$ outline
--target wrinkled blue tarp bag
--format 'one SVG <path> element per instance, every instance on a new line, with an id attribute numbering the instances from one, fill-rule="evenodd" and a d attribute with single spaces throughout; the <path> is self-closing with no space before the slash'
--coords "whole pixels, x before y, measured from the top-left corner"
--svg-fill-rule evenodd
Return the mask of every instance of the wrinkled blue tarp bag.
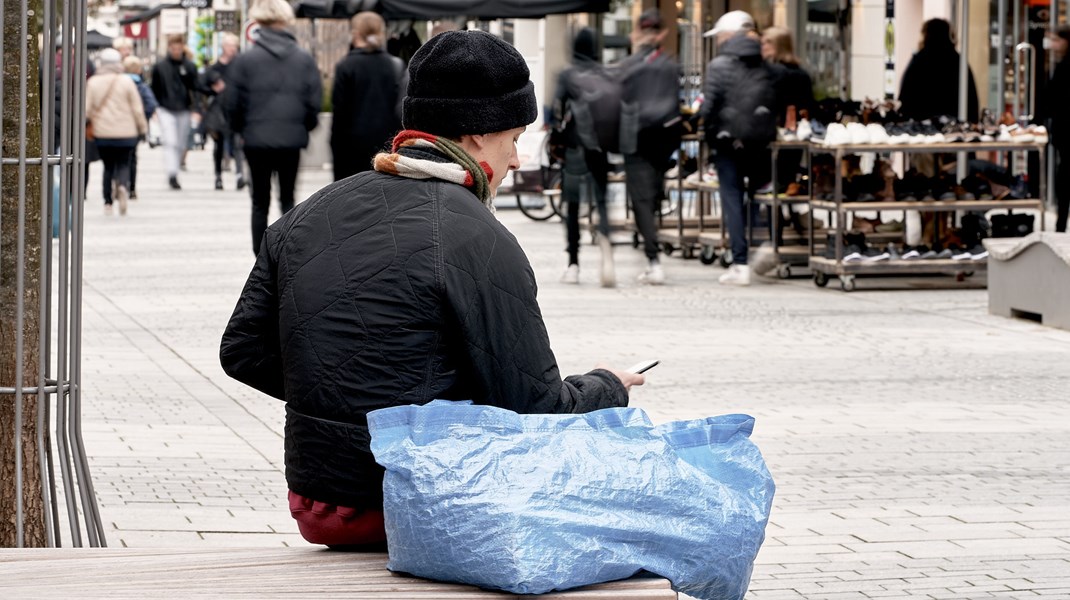
<path id="1" fill-rule="evenodd" d="M 671 580 L 675 590 L 703 599 L 742 599 L 747 589 L 754 560 L 763 541 L 775 487 L 759 450 L 749 439 L 755 419 L 746 415 L 729 415 L 653 426 L 644 411 L 633 408 L 605 409 L 582 415 L 521 415 L 501 408 L 438 400 L 427 405 L 394 407 L 368 413 L 372 453 L 385 470 L 384 505 L 390 569 L 423 577 L 521 593 L 540 593 L 626 578 L 644 569 Z"/>

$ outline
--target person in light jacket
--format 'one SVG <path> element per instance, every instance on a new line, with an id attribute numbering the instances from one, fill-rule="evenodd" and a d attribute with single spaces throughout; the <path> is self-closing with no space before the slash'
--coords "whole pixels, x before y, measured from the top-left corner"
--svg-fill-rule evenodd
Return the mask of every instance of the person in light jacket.
<path id="1" fill-rule="evenodd" d="M 123 72 L 120 52 L 110 48 L 102 51 L 100 57 L 101 64 L 95 75 L 88 80 L 86 91 L 86 115 L 92 126 L 96 145 L 104 164 L 103 191 L 106 215 L 112 214 L 113 200 L 118 202 L 120 215 L 126 214 L 129 195 L 131 155 L 141 136 L 147 134 L 147 122 L 141 97 L 135 82 Z"/>

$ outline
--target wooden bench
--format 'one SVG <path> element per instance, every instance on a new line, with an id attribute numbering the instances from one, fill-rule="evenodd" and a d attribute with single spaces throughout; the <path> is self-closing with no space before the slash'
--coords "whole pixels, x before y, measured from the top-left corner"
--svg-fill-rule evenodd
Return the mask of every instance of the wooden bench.
<path id="1" fill-rule="evenodd" d="M 207 596 L 269 598 L 320 595 L 330 597 L 354 597 L 374 599 L 419 598 L 448 600 L 522 597 L 464 585 L 440 583 L 390 572 L 386 569 L 387 555 L 333 552 L 314 548 L 137 549 L 108 548 L 100 549 L 0 549 L 0 598 L 59 597 L 158 598 Z M 667 600 L 678 598 L 666 579 L 648 576 L 590 586 L 539 596 L 567 600 L 606 599 Z"/>

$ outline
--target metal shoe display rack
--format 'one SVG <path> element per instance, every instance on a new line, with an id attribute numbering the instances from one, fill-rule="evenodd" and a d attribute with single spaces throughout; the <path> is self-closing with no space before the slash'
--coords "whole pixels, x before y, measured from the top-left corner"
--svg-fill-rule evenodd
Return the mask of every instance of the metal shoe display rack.
<path id="1" fill-rule="evenodd" d="M 808 266 L 811 253 L 807 238 L 792 231 L 787 231 L 779 236 L 783 205 L 807 205 L 813 200 L 810 193 L 802 195 L 781 195 L 778 191 L 778 176 L 777 165 L 780 150 L 803 150 L 807 175 L 812 173 L 811 162 L 810 143 L 805 141 L 779 141 L 770 145 L 772 166 L 771 171 L 772 191 L 767 194 L 756 194 L 753 200 L 760 206 L 768 207 L 770 215 L 771 240 L 761 235 L 762 229 L 756 230 L 753 222 L 749 217 L 752 213 L 747 210 L 748 220 L 747 234 L 749 246 L 756 247 L 764 241 L 771 241 L 772 252 L 776 260 L 776 273 L 779 278 L 786 279 L 792 276 L 791 266 L 804 267 Z M 808 223 L 812 229 L 813 221 L 811 216 Z M 810 180 L 808 187 L 813 187 Z"/>
<path id="2" fill-rule="evenodd" d="M 675 208 L 669 211 L 659 210 L 657 238 L 663 252 L 669 256 L 678 248 L 685 258 L 694 258 L 696 249 L 704 246 L 701 240 L 702 236 L 713 234 L 720 236 L 720 219 L 712 215 L 713 204 L 711 191 L 717 188 L 708 182 L 689 182 L 684 179 L 683 170 L 678 167 L 676 177 L 666 179 L 665 186 L 667 199 L 671 199 L 671 195 L 675 190 L 676 196 Z M 683 135 L 679 153 L 681 157 L 685 155 L 689 144 L 697 145 L 696 159 L 700 174 L 705 169 L 705 148 L 702 132 Z M 676 213 L 675 223 L 667 226 L 665 216 L 672 212 Z M 687 193 L 692 194 L 691 211 L 687 210 Z M 638 247 L 638 236 L 634 243 Z"/>
<path id="3" fill-rule="evenodd" d="M 844 246 L 845 224 L 848 213 L 867 211 L 901 211 L 905 217 L 907 211 L 938 212 L 1005 210 L 1035 210 L 1039 212 L 1039 229 L 1044 230 L 1044 204 L 1042 198 L 1046 197 L 1046 144 L 1036 143 L 993 142 L 989 143 L 959 143 L 904 145 L 875 144 L 828 146 L 811 144 L 810 154 L 825 153 L 834 155 L 835 175 L 833 200 L 811 199 L 810 204 L 809 264 L 815 285 L 824 288 L 832 277 L 839 277 L 841 289 L 846 292 L 855 290 L 855 276 L 943 274 L 954 275 L 959 279 L 987 269 L 987 260 L 920 259 L 844 262 Z M 944 200 L 845 202 L 843 188 L 842 159 L 848 154 L 868 152 L 881 153 L 901 152 L 907 155 L 918 153 L 954 153 L 987 151 L 1004 152 L 1023 151 L 1039 153 L 1039 198 L 1007 200 Z M 816 210 L 825 210 L 834 215 L 835 259 L 818 255 L 813 228 L 813 215 Z"/>

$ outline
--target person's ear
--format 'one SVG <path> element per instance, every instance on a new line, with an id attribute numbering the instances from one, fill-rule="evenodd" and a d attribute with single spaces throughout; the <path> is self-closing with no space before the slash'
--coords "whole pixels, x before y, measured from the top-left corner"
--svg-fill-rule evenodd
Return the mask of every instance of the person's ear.
<path id="1" fill-rule="evenodd" d="M 467 134 L 461 137 L 462 146 L 466 137 L 471 146 L 479 150 L 483 149 L 487 143 L 486 136 L 482 134 Z"/>

